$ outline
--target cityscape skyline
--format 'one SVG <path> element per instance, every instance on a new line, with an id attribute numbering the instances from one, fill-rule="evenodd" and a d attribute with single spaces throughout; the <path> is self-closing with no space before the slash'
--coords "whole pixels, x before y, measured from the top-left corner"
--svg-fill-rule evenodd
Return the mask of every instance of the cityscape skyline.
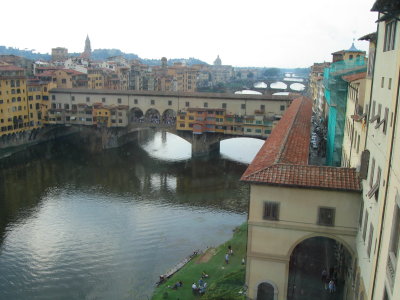
<path id="1" fill-rule="evenodd" d="M 14 11 L 16 7 L 25 7 L 20 13 L 20 22 L 15 22 L 13 14 L 5 14 L 0 21 L 0 25 L 10 29 L 2 32 L 2 42 L 4 46 L 22 49 L 32 49 L 41 53 L 50 53 L 52 48 L 65 47 L 70 52 L 83 52 L 85 37 L 89 35 L 93 49 L 108 49 L 115 48 L 127 53 L 133 53 L 142 58 L 159 59 L 164 56 L 168 58 L 185 58 L 194 57 L 211 64 L 219 54 L 223 64 L 239 67 L 308 67 L 317 61 L 330 61 L 332 52 L 349 48 L 354 40 L 358 50 L 367 50 L 367 42 L 358 41 L 358 38 L 376 30 L 377 14 L 370 11 L 374 1 L 357 0 L 349 2 L 342 0 L 334 2 L 309 0 L 301 3 L 294 1 L 282 3 L 267 3 L 257 0 L 249 1 L 245 7 L 237 1 L 230 2 L 220 1 L 216 3 L 205 1 L 201 7 L 189 8 L 186 1 L 174 0 L 167 3 L 156 1 L 149 3 L 136 1 L 129 4 L 122 0 L 113 1 L 112 7 L 101 5 L 94 6 L 91 1 L 82 3 L 75 0 L 54 12 L 49 1 L 43 0 L 33 3 L 22 0 L 16 4 L 8 2 L 4 4 L 6 11 Z M 40 17 L 35 19 L 35 26 L 30 26 L 27 20 L 32 20 L 32 12 L 45 12 Z M 47 28 L 39 35 L 38 28 Z M 59 18 L 61 13 L 69 18 Z"/>

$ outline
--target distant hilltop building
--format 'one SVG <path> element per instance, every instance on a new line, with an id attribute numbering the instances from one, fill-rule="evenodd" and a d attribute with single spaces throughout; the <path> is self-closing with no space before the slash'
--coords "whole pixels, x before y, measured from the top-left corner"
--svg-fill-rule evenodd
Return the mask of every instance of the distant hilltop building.
<path id="1" fill-rule="evenodd" d="M 83 58 L 90 59 L 91 55 L 91 45 L 90 40 L 88 36 L 88 34 L 85 41 L 85 46 L 84 51 L 81 56 Z"/>
<path id="2" fill-rule="evenodd" d="M 221 66 L 222 64 L 222 62 L 219 56 L 220 55 L 218 55 L 214 62 L 214 65 L 217 66 Z"/>
<path id="3" fill-rule="evenodd" d="M 53 61 L 62 61 L 67 59 L 68 57 L 68 49 L 66 48 L 60 47 L 56 47 L 58 48 L 52 48 L 51 56 Z"/>

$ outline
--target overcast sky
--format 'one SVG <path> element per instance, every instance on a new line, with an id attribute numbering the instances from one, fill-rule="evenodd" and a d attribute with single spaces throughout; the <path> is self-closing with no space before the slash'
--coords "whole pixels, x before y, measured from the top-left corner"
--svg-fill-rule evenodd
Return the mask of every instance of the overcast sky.
<path id="1" fill-rule="evenodd" d="M 143 58 L 185 58 L 194 57 L 211 64 L 219 54 L 223 64 L 236 66 L 277 67 L 308 67 L 314 62 L 330 61 L 332 52 L 350 48 L 354 37 L 356 47 L 362 50 L 367 50 L 368 46 L 367 42 L 358 41 L 358 38 L 376 30 L 377 13 L 369 12 L 375 0 L 248 0 L 244 1 L 234 0 L 114 0 L 110 1 L 76 0 L 55 1 L 51 0 L 15 0 L 2 2 L 2 13 L 0 19 L 0 45 L 25 49 L 33 49 L 42 53 L 50 53 L 53 47 L 67 47 L 69 52 L 83 52 L 86 35 L 90 37 L 92 49 L 107 48 L 116 48 L 128 53 L 134 53 Z"/>

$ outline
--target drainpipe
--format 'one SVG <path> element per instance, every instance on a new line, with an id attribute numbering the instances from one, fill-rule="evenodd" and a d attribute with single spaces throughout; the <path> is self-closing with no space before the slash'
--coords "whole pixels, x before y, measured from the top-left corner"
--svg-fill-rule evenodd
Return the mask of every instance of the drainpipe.
<path id="1" fill-rule="evenodd" d="M 381 247 L 380 247 L 382 240 L 383 227 L 385 219 L 385 211 L 387 204 L 388 186 L 391 168 L 390 168 L 393 155 L 393 150 L 394 140 L 396 129 L 396 125 L 398 105 L 399 94 L 400 84 L 400 70 L 398 76 L 398 81 L 394 111 L 393 122 L 393 128 L 391 136 L 390 148 L 388 164 L 388 170 L 386 178 L 384 199 L 383 208 L 381 214 L 381 223 L 379 235 L 378 246 L 377 244 L 378 250 L 377 258 L 373 274 L 373 283 L 371 295 L 371 299 L 373 299 L 376 283 L 376 275 L 378 266 L 379 258 L 381 254 Z"/>

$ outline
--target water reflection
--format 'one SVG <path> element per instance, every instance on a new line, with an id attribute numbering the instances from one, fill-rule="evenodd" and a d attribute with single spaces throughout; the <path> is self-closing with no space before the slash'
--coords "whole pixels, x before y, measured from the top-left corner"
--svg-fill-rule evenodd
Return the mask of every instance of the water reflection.
<path id="1" fill-rule="evenodd" d="M 1 162 L 0 181 L 0 299 L 78 299 L 87 298 L 110 299 L 145 299 L 152 292 L 153 284 L 159 275 L 195 249 L 219 244 L 231 236 L 232 229 L 246 220 L 248 196 L 248 187 L 238 181 L 246 165 L 228 160 L 216 158 L 205 161 L 187 160 L 187 152 L 180 161 L 154 159 L 152 155 L 161 151 L 148 152 L 134 143 L 95 155 L 77 147 L 73 140 L 66 139 L 63 143 L 42 145 L 30 150 L 30 156 L 24 152 L 10 160 Z M 168 136 L 163 149 L 171 149 L 168 142 L 173 141 L 175 152 L 180 152 L 177 141 Z M 160 142 L 156 138 L 144 145 L 145 149 L 156 149 L 155 144 Z"/>

